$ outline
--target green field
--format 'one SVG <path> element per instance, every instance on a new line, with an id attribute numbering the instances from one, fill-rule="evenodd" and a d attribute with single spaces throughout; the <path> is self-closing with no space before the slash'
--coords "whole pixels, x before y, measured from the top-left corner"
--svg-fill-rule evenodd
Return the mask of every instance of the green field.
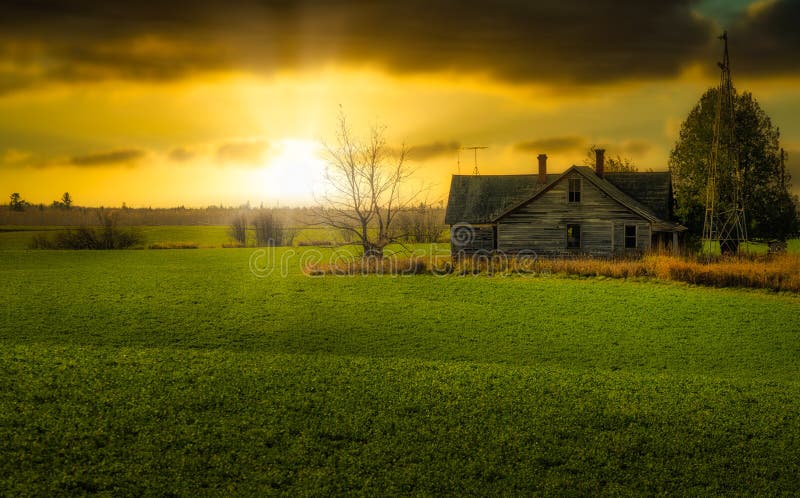
<path id="1" fill-rule="evenodd" d="M 175 244 L 186 243 L 195 244 L 201 247 L 219 247 L 232 241 L 228 234 L 228 227 L 224 226 L 143 226 L 131 228 L 141 234 L 144 241 L 142 247 L 146 247 L 152 244 Z M 61 227 L 5 226 L 0 228 L 0 250 L 19 250 L 28 248 L 33 237 L 37 235 L 43 235 L 47 236 L 69 228 Z"/>
<path id="2" fill-rule="evenodd" d="M 307 277 L 299 273 L 297 257 L 289 260 L 290 275 L 255 278 L 248 269 L 248 249 L 187 251 L 5 251 L 0 258 L 4 294 L 0 328 L 0 494 L 203 494 L 502 493 L 793 493 L 800 473 L 800 336 L 800 298 L 753 291 L 718 290 L 673 284 L 539 277 Z"/>
<path id="3" fill-rule="evenodd" d="M 201 248 L 213 248 L 234 243 L 229 234 L 229 227 L 225 226 L 191 225 L 171 226 L 139 226 L 131 228 L 141 234 L 144 242 L 139 248 L 145 248 L 154 244 L 194 244 Z M 52 236 L 57 231 L 68 230 L 68 227 L 52 226 L 7 226 L 0 226 L 0 250 L 23 250 L 28 248 L 33 238 L 38 235 Z M 310 243 L 342 243 L 341 234 L 335 230 L 323 228 L 304 228 L 297 231 L 294 241 L 295 245 Z M 256 239 L 252 227 L 248 232 L 248 244 L 252 245 Z"/>

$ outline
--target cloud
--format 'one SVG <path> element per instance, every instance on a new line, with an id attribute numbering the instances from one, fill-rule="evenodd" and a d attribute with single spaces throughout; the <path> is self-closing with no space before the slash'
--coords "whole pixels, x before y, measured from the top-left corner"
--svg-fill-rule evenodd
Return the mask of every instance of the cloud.
<path id="1" fill-rule="evenodd" d="M 0 165 L 8 166 L 15 165 L 24 165 L 29 163 L 32 158 L 32 154 L 30 152 L 13 148 L 8 148 L 0 156 Z"/>
<path id="2" fill-rule="evenodd" d="M 641 156 L 645 154 L 654 147 L 651 142 L 644 140 L 629 140 L 621 143 L 619 147 L 622 150 L 623 154 L 630 154 L 636 156 Z"/>
<path id="3" fill-rule="evenodd" d="M 729 39 L 732 73 L 735 80 L 737 74 L 765 76 L 766 75 L 800 75 L 800 63 L 798 63 L 798 54 L 800 50 L 800 31 L 797 26 L 800 15 L 800 3 L 796 0 L 759 1 L 748 10 L 744 16 L 729 31 Z"/>
<path id="4" fill-rule="evenodd" d="M 243 140 L 224 143 L 218 147 L 216 154 L 217 161 L 222 164 L 239 164 L 261 166 L 264 161 L 264 156 L 268 148 L 268 144 L 261 140 Z"/>
<path id="5" fill-rule="evenodd" d="M 178 162 L 186 162 L 196 157 L 196 152 L 193 150 L 186 147 L 178 147 L 168 152 L 168 158 L 173 161 Z"/>
<path id="6" fill-rule="evenodd" d="M 162 81 L 188 77 L 198 72 L 236 70 L 262 72 L 320 66 L 330 63 L 380 66 L 397 73 L 444 71 L 485 74 L 511 82 L 567 83 L 580 85 L 673 76 L 705 51 L 713 38 L 713 23 L 693 12 L 694 0 L 666 0 L 654 3 L 635 0 L 597 0 L 589 4 L 581 0 L 552 0 L 548 1 L 498 0 L 488 7 L 485 2 L 456 0 L 429 2 L 425 0 L 352 2 L 342 0 L 282 2 L 187 0 L 167 2 L 109 2 L 105 0 L 78 0 L 66 3 L 54 0 L 30 2 L 5 2 L 0 8 L 0 57 L 13 71 L 3 79 L 7 90 L 54 81 L 78 82 L 117 79 Z"/>
<path id="7" fill-rule="evenodd" d="M 461 148 L 461 144 L 456 141 L 439 141 L 435 142 L 412 146 L 408 157 L 413 160 L 424 161 L 436 157 L 455 153 Z"/>
<path id="8" fill-rule="evenodd" d="M 145 151 L 138 149 L 122 149 L 113 151 L 94 153 L 80 156 L 76 156 L 69 159 L 69 163 L 76 166 L 94 167 L 98 166 L 115 165 L 125 164 L 130 165 L 142 159 L 146 155 Z"/>
<path id="9" fill-rule="evenodd" d="M 517 143 L 513 147 L 519 151 L 541 153 L 551 153 L 570 152 L 587 148 L 588 143 L 585 138 L 577 136 L 558 136 Z"/>

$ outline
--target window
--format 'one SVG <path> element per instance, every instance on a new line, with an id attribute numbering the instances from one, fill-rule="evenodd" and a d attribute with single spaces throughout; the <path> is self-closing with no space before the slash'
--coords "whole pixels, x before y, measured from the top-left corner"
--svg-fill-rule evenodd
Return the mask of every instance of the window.
<path id="1" fill-rule="evenodd" d="M 637 247 L 637 229 L 636 225 L 625 225 L 625 248 L 628 249 Z"/>
<path id="2" fill-rule="evenodd" d="M 580 225 L 576 224 L 567 224 L 567 248 L 580 248 L 581 244 L 580 235 Z"/>
<path id="3" fill-rule="evenodd" d="M 576 203 L 581 201 L 581 179 L 569 179 L 568 183 L 569 191 L 569 203 Z"/>

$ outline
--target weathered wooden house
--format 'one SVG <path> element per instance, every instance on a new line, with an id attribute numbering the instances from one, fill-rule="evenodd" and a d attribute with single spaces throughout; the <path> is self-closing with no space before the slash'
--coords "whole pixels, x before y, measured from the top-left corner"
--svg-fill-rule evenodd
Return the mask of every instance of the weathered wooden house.
<path id="1" fill-rule="evenodd" d="M 508 255 L 531 250 L 540 255 L 557 256 L 573 254 L 586 254 L 606 257 L 622 253 L 640 253 L 655 246 L 678 249 L 679 234 L 687 229 L 672 220 L 673 199 L 670 172 L 604 172 L 604 150 L 597 150 L 596 168 L 585 166 L 573 166 L 559 174 L 547 174 L 547 155 L 539 155 L 539 173 L 529 175 L 453 175 L 445 219 L 451 230 L 451 249 L 453 254 L 469 255 L 478 252 L 502 251 Z"/>

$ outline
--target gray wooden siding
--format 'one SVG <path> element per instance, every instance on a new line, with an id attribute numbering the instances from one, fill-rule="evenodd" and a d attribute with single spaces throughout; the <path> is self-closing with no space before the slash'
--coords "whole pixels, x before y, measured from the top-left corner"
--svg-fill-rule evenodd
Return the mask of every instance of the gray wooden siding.
<path id="1" fill-rule="evenodd" d="M 585 253 L 605 256 L 625 251 L 625 224 L 637 225 L 637 252 L 650 248 L 651 232 L 650 223 L 606 195 L 592 184 L 576 173 L 562 179 L 536 199 L 521 206 L 499 220 L 497 248 L 508 253 L 531 249 L 542 255 L 560 255 L 572 253 Z M 577 250 L 567 250 L 566 225 L 575 223 L 581 225 L 581 248 Z M 581 178 L 581 201 L 577 203 L 568 203 L 568 182 L 569 178 Z"/>
<path id="2" fill-rule="evenodd" d="M 491 225 L 454 225 L 450 227 L 451 254 L 455 255 L 460 253 L 469 255 L 479 251 L 484 252 L 489 252 L 495 249 L 494 232 L 494 227 Z"/>

